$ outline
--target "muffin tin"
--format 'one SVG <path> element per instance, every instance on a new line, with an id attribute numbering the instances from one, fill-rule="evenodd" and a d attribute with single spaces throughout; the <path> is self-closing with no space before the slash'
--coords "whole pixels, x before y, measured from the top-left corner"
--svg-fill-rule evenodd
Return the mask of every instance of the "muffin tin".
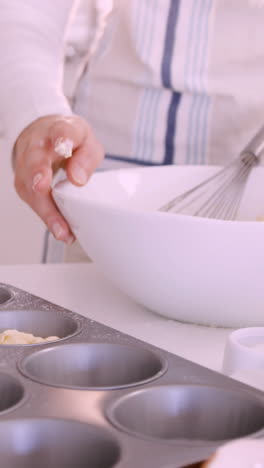
<path id="1" fill-rule="evenodd" d="M 264 396 L 262 392 L 91 320 L 9 285 L 0 284 L 0 331 L 13 328 L 39 336 L 59 336 L 61 340 L 30 345 L 0 345 L 0 454 L 1 466 L 8 468 L 111 468 L 180 468 L 207 458 L 224 442 L 239 437 L 264 437 Z"/>

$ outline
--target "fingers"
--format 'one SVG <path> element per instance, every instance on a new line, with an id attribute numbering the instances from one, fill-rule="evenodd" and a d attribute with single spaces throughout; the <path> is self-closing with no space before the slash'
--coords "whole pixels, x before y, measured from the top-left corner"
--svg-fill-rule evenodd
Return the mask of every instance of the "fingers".
<path id="1" fill-rule="evenodd" d="M 58 240 L 64 241 L 65 243 L 70 244 L 74 241 L 74 236 L 71 231 L 66 221 L 58 210 L 53 200 L 50 192 L 45 194 L 41 193 L 35 193 L 31 198 L 31 206 L 33 210 L 37 213 L 47 226 L 52 233 L 54 237 Z"/>
<path id="2" fill-rule="evenodd" d="M 93 172 L 100 164 L 104 156 L 104 152 L 102 147 L 95 137 L 87 122 L 77 116 L 68 117 L 56 116 L 47 116 L 37 120 L 24 130 L 17 140 L 15 148 L 15 187 L 21 198 L 37 213 L 57 239 L 69 243 L 73 242 L 74 238 L 69 226 L 57 208 L 51 196 L 51 189 L 53 174 L 59 167 L 64 166 L 69 180 L 73 183 L 80 186 L 85 184 Z"/>
<path id="3" fill-rule="evenodd" d="M 87 137 L 83 144 L 76 150 L 75 150 L 72 158 L 68 160 L 66 170 L 68 179 L 74 184 L 80 186 L 85 185 L 95 169 L 99 166 L 102 161 L 104 156 L 104 152 L 103 148 L 99 142 L 95 138 Z"/>
<path id="4" fill-rule="evenodd" d="M 48 156 L 44 150 L 39 152 L 34 152 L 34 155 L 27 153 L 17 161 L 15 180 L 15 187 L 20 197 L 37 213 L 47 226 L 57 240 L 61 240 L 69 244 L 74 241 L 74 237 L 66 221 L 58 210 L 53 200 L 51 195 L 52 169 L 51 164 L 52 158 Z"/>
<path id="5" fill-rule="evenodd" d="M 53 173 L 51 168 L 52 167 L 48 166 L 41 165 L 39 166 L 32 167 L 32 169 L 26 178 L 26 176 L 25 175 L 25 180 L 29 179 L 28 180 L 28 188 L 30 191 L 30 187 L 34 192 L 39 192 L 48 193 L 50 190 L 52 179 Z"/>
<path id="6" fill-rule="evenodd" d="M 43 221 L 56 239 L 63 241 L 68 244 L 71 244 L 74 240 L 74 236 L 69 227 L 66 221 L 58 210 L 53 200 L 51 195 L 51 191 L 44 193 L 39 192 L 32 189 L 31 194 L 28 189 L 24 187 L 22 187 L 16 182 L 16 187 L 19 194 L 23 200 L 27 202 L 30 207 L 34 210 Z"/>
<path id="7" fill-rule="evenodd" d="M 44 150 L 40 149 L 36 150 L 34 149 L 30 149 L 25 151 L 23 155 L 18 158 L 16 162 L 16 169 L 15 174 L 16 178 L 15 183 L 19 192 L 20 186 L 23 186 L 23 189 L 28 195 L 35 191 L 47 193 L 50 189 L 53 174 L 51 165 L 52 163 L 52 159 L 48 153 Z"/>
<path id="8" fill-rule="evenodd" d="M 73 183 L 80 186 L 85 185 L 93 171 L 100 165 L 104 155 L 103 149 L 95 137 L 87 123 L 81 118 L 77 116 L 72 117 L 58 118 L 50 127 L 49 132 L 52 149 L 51 150 L 58 154 L 54 155 L 55 163 L 54 168 L 61 164 L 65 167 L 69 180 Z M 73 157 L 69 159 L 66 165 L 64 163 L 63 158 L 58 161 L 58 155 L 65 158 L 70 158 L 73 153 Z"/>
<path id="9" fill-rule="evenodd" d="M 87 135 L 88 126 L 86 122 L 79 117 L 75 116 L 73 117 L 59 117 L 53 122 L 48 131 L 51 143 L 52 149 L 59 155 L 65 157 L 70 157 L 73 150 L 77 148 L 82 144 L 85 139 Z"/>

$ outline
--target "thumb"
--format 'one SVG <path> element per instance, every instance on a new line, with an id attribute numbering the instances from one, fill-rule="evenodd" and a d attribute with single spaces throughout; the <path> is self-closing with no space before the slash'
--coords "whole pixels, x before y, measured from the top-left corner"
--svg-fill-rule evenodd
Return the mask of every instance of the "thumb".
<path id="1" fill-rule="evenodd" d="M 63 157 L 68 158 L 72 156 L 72 152 L 79 147 L 83 143 L 85 138 L 87 134 L 87 125 L 81 118 L 77 116 L 71 117 L 59 117 L 53 122 L 48 131 L 49 137 L 54 155 Z"/>

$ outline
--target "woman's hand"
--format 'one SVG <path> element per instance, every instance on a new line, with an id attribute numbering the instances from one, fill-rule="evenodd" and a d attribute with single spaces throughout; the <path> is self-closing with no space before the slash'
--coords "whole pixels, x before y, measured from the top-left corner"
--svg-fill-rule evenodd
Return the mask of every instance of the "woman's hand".
<path id="1" fill-rule="evenodd" d="M 104 155 L 103 147 L 96 139 L 91 129 L 85 120 L 77 116 L 66 117 L 60 116 L 47 116 L 36 120 L 21 133 L 16 142 L 14 150 L 15 187 L 18 194 L 42 219 L 57 240 L 61 240 L 69 244 L 73 242 L 74 237 L 66 221 L 58 210 L 51 195 L 51 185 L 54 172 L 65 162 L 65 169 L 69 180 L 74 184 L 80 186 L 85 185 L 93 172 L 100 164 Z"/>

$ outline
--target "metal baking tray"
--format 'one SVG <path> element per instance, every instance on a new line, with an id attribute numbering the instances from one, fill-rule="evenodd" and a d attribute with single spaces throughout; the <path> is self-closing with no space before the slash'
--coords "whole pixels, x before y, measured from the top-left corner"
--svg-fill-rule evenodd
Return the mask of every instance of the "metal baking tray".
<path id="1" fill-rule="evenodd" d="M 172 354 L 70 311 L 9 285 L 0 283 L 0 331 L 13 328 L 42 337 L 57 335 L 60 340 L 42 344 L 26 345 L 0 345 L 0 464 L 4 468 L 179 468 L 208 458 L 224 442 L 241 437 L 264 438 L 264 393 Z"/>

